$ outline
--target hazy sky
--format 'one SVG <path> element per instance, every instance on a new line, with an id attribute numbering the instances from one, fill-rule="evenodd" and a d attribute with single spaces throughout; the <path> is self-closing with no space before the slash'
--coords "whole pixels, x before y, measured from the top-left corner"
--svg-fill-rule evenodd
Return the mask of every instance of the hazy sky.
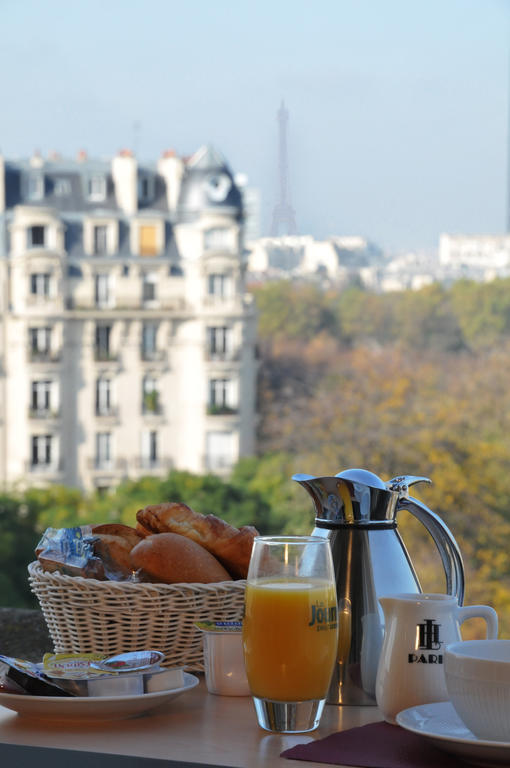
<path id="1" fill-rule="evenodd" d="M 72 158 L 81 147 L 92 156 L 110 156 L 123 147 L 134 148 L 141 159 L 155 161 L 167 147 L 188 155 L 205 143 L 212 143 L 225 155 L 234 171 L 245 172 L 262 194 L 262 234 L 268 234 L 277 193 L 277 109 L 283 97 L 290 114 L 288 139 L 291 195 L 300 234 L 317 236 L 363 234 L 388 249 L 436 248 L 440 232 L 501 233 L 506 227 L 510 14 L 509 0 L 160 0 L 0 0 L 0 150 L 7 158 L 26 157 L 37 147 L 44 155 L 54 149 Z"/>

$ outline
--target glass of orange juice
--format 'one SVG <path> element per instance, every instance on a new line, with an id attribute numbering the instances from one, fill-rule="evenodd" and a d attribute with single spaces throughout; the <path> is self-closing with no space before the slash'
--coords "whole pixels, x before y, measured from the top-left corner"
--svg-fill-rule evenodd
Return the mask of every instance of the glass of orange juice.
<path id="1" fill-rule="evenodd" d="M 333 565 L 329 541 L 319 537 L 283 536 L 279 537 L 257 537 L 254 542 L 247 580 L 243 626 L 243 642 L 246 672 L 259 724 L 265 730 L 284 733 L 312 731 L 319 725 L 336 659 L 337 649 L 337 600 Z"/>

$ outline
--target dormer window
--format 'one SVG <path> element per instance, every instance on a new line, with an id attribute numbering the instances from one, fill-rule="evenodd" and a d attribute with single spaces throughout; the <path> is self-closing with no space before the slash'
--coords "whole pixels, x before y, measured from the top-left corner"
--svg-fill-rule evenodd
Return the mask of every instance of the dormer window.
<path id="1" fill-rule="evenodd" d="M 155 182 L 153 176 L 144 175 L 139 177 L 138 182 L 138 197 L 141 202 L 148 202 L 154 198 L 155 188 Z"/>
<path id="2" fill-rule="evenodd" d="M 54 183 L 54 192 L 55 196 L 59 197 L 63 197 L 67 196 L 71 194 L 71 184 L 69 179 L 57 178 Z"/>
<path id="3" fill-rule="evenodd" d="M 43 198 L 44 194 L 44 177 L 40 174 L 34 174 L 28 177 L 28 185 L 27 194 L 30 201 L 39 200 Z"/>
<path id="4" fill-rule="evenodd" d="M 87 192 L 89 200 L 94 201 L 103 201 L 106 197 L 106 178 L 101 175 L 92 176 L 88 179 Z"/>

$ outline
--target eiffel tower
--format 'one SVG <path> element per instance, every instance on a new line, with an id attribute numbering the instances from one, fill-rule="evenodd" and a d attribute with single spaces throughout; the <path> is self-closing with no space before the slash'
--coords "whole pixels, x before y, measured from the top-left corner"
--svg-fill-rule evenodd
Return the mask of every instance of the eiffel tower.
<path id="1" fill-rule="evenodd" d="M 295 217 L 295 213 L 290 203 L 290 198 L 288 180 L 287 141 L 286 133 L 289 114 L 282 99 L 280 108 L 277 113 L 277 118 L 279 126 L 279 199 L 273 210 L 273 215 L 271 231 L 272 236 L 277 236 L 281 234 L 295 235 L 297 232 Z"/>

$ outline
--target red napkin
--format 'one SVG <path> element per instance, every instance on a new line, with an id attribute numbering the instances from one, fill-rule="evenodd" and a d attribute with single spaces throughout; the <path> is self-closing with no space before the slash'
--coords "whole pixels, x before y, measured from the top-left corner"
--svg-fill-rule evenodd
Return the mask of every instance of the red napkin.
<path id="1" fill-rule="evenodd" d="M 281 757 L 299 760 L 350 766 L 356 766 L 360 768 L 466 768 L 466 764 L 455 757 L 439 750 L 425 739 L 400 727 L 383 722 L 378 722 L 336 733 L 319 740 L 295 746 L 281 753 Z"/>

